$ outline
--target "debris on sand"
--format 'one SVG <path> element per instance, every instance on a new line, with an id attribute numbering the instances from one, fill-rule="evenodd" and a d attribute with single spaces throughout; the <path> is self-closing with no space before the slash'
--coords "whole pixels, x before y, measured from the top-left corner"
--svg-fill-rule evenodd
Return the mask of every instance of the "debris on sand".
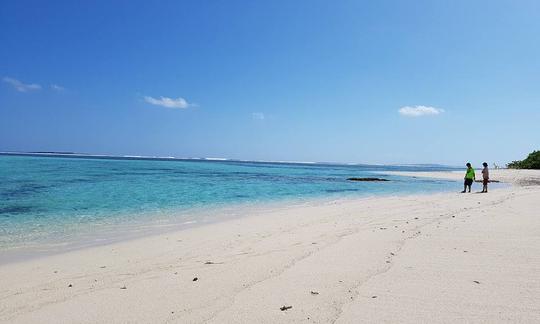
<path id="1" fill-rule="evenodd" d="M 319 295 L 319 292 L 315 291 L 314 291 L 309 292 L 313 295 Z"/>
<path id="2" fill-rule="evenodd" d="M 68 285 L 69 289 L 70 288 L 74 286 L 71 284 Z"/>
<path id="3" fill-rule="evenodd" d="M 191 280 L 195 282 L 196 281 L 198 281 L 198 277 L 195 277 Z"/>
<path id="4" fill-rule="evenodd" d="M 124 285 L 125 286 L 123 286 L 119 288 L 124 290 L 128 288 Z"/>
<path id="5" fill-rule="evenodd" d="M 480 284 L 480 282 L 475 280 L 473 282 L 477 284 Z"/>
<path id="6" fill-rule="evenodd" d="M 280 308 L 281 311 L 285 311 L 292 308 L 292 306 L 285 306 L 285 305 L 281 307 Z"/>
<path id="7" fill-rule="evenodd" d="M 374 296 L 370 297 L 374 299 L 374 298 L 378 298 L 377 297 L 375 294 Z"/>

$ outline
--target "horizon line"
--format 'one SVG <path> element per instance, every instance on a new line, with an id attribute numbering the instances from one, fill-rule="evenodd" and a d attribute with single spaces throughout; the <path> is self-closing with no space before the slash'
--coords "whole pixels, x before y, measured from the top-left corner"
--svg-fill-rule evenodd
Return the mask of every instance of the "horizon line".
<path id="1" fill-rule="evenodd" d="M 77 152 L 57 151 L 0 151 L 0 155 L 19 155 L 52 157 L 103 158 L 129 159 L 136 160 L 178 160 L 191 161 L 224 162 L 240 162 L 263 163 L 288 164 L 321 165 L 363 166 L 386 166 L 397 167 L 402 166 L 407 167 L 422 166 L 427 167 L 431 166 L 455 168 L 460 168 L 460 166 L 447 164 L 435 163 L 373 163 L 351 162 L 314 161 L 298 161 L 276 160 L 260 160 L 238 159 L 222 157 L 187 157 L 165 156 L 128 155 L 94 154 Z"/>

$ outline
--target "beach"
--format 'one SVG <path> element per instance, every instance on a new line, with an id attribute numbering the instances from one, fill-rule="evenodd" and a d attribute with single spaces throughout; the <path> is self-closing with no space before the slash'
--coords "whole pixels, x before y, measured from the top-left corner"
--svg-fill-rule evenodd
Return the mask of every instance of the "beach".
<path id="1" fill-rule="evenodd" d="M 193 228 L 0 265 L 0 322 L 5 323 L 275 323 L 397 323 L 449 323 L 460 322 L 483 323 L 507 322 L 534 323 L 540 319 L 540 190 L 539 171 L 492 170 L 492 179 L 508 182 L 509 186 L 491 191 L 487 194 L 459 194 L 462 184 L 456 181 L 456 193 L 417 194 L 404 196 L 339 199 L 304 205 L 285 205 L 242 217 Z M 415 172 L 401 175 L 462 180 L 463 172 Z M 480 190 L 480 185 L 475 183 L 474 191 Z"/>

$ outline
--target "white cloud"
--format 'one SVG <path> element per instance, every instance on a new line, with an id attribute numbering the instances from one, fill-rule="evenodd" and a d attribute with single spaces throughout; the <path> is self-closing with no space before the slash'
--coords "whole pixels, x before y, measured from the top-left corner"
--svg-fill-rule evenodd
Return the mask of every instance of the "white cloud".
<path id="1" fill-rule="evenodd" d="M 26 84 L 16 79 L 8 77 L 4 77 L 3 80 L 4 82 L 9 84 L 13 86 L 17 91 L 22 92 L 26 92 L 34 90 L 40 90 L 42 87 L 38 84 Z"/>
<path id="2" fill-rule="evenodd" d="M 144 96 L 144 100 L 148 103 L 153 105 L 157 105 L 169 108 L 183 109 L 195 106 L 195 104 L 189 103 L 183 98 L 179 97 L 175 99 L 161 96 L 160 98 L 155 98 L 148 96 Z"/>
<path id="3" fill-rule="evenodd" d="M 265 118 L 265 117 L 264 113 L 260 112 L 255 112 L 253 113 L 252 114 L 252 118 L 256 120 L 264 120 Z"/>
<path id="4" fill-rule="evenodd" d="M 432 115 L 437 115 L 444 112 L 444 110 L 443 109 L 427 106 L 423 106 L 419 105 L 421 106 L 407 106 L 401 107 L 398 111 L 401 115 L 411 117 L 416 117 Z"/>
<path id="5" fill-rule="evenodd" d="M 60 92 L 65 90 L 65 88 L 59 85 L 55 84 L 51 84 L 50 87 L 52 89 L 56 91 L 59 91 Z"/>

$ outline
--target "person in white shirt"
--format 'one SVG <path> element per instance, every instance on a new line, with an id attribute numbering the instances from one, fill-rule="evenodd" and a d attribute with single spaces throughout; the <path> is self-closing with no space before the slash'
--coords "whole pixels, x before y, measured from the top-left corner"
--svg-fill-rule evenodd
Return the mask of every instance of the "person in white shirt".
<path id="1" fill-rule="evenodd" d="M 488 192 L 489 174 L 488 165 L 485 161 L 483 164 L 484 167 L 482 171 L 483 179 L 483 188 L 482 193 L 486 193 Z"/>

